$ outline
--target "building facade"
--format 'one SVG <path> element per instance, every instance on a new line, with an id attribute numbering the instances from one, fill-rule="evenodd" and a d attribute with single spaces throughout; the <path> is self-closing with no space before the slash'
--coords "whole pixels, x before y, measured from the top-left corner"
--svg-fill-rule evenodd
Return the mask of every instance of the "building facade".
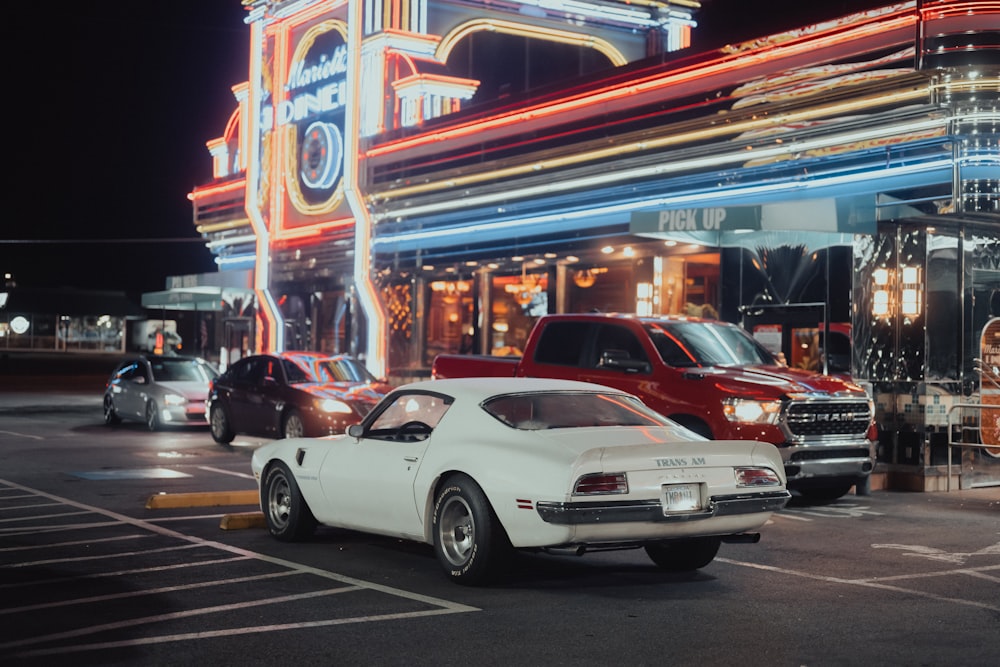
<path id="1" fill-rule="evenodd" d="M 793 365 L 849 374 L 869 387 L 878 407 L 883 465 L 911 487 L 939 488 L 945 458 L 953 453 L 960 485 L 1000 483 L 1000 460 L 987 449 L 954 447 L 981 418 L 961 407 L 981 400 L 981 333 L 1000 308 L 1000 127 L 1000 2 L 900 2 L 701 53 L 687 53 L 700 4 L 686 0 L 663 2 L 417 0 L 411 1 L 245 0 L 251 52 L 247 82 L 233 88 L 237 107 L 221 138 L 208 143 L 217 178 L 191 192 L 196 223 L 223 268 L 254 270 L 256 349 L 310 349 L 357 354 L 377 373 L 398 381 L 427 375 L 433 356 L 444 351 L 517 355 L 535 318 L 542 313 L 593 310 L 709 316 L 741 323 Z"/>

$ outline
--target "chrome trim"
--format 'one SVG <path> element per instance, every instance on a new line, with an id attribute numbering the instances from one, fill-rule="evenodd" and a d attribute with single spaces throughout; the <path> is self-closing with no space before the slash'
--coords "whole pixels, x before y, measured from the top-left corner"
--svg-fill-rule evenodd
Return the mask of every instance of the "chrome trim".
<path id="1" fill-rule="evenodd" d="M 707 508 L 701 511 L 677 513 L 665 515 L 660 500 L 577 502 L 550 502 L 540 501 L 536 503 L 536 510 L 543 522 L 561 525 L 571 525 L 632 522 L 681 522 L 708 519 L 714 517 L 777 511 L 785 507 L 792 495 L 786 490 L 768 492 L 744 493 L 710 497 Z"/>

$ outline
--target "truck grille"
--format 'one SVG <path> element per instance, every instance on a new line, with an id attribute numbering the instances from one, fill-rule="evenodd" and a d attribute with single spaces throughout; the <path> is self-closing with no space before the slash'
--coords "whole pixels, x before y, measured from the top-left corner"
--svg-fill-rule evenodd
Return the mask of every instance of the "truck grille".
<path id="1" fill-rule="evenodd" d="M 864 401 L 848 402 L 807 402 L 791 403 L 787 409 L 786 421 L 787 427 L 793 435 L 801 437 L 831 435 L 864 435 L 869 427 L 871 416 L 868 403 Z"/>

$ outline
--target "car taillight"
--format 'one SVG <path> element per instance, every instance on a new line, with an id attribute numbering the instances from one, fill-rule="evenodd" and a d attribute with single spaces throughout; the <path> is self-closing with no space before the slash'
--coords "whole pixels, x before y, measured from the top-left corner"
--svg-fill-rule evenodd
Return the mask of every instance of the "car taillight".
<path id="1" fill-rule="evenodd" d="M 600 473 L 585 475 L 579 478 L 574 486 L 573 495 L 628 494 L 628 486 L 626 474 L 623 472 L 610 474 Z"/>
<path id="2" fill-rule="evenodd" d="M 767 468 L 736 468 L 735 471 L 737 486 L 742 487 L 777 486 L 781 486 L 781 481 L 777 474 L 772 470 Z"/>

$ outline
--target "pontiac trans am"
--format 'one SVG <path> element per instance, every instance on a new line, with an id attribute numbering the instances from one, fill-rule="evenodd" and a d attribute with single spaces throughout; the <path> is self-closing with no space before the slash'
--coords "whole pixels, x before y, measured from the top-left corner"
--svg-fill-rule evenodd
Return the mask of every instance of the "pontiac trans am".
<path id="1" fill-rule="evenodd" d="M 270 534 L 282 542 L 306 539 L 319 524 L 431 544 L 446 573 L 459 584 L 480 585 L 493 580 L 515 549 L 575 555 L 597 550 L 643 548 L 655 565 L 670 571 L 695 570 L 712 562 L 723 541 L 758 541 L 760 528 L 789 501 L 781 456 L 772 444 L 750 441 L 709 441 L 653 411 L 631 394 L 592 383 L 531 378 L 470 378 L 416 382 L 393 390 L 359 423 L 348 427 L 344 435 L 276 440 L 254 451 L 251 468 L 259 486 L 261 508 Z"/>

